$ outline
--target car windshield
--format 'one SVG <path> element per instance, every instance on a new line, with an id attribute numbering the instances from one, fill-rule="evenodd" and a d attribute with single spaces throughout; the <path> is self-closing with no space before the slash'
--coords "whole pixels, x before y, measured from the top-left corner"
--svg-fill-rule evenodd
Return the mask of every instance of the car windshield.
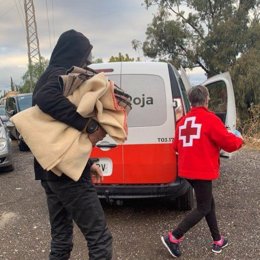
<path id="1" fill-rule="evenodd" d="M 21 111 L 31 107 L 32 105 L 32 95 L 27 95 L 23 96 L 19 96 L 18 98 L 19 110 Z"/>

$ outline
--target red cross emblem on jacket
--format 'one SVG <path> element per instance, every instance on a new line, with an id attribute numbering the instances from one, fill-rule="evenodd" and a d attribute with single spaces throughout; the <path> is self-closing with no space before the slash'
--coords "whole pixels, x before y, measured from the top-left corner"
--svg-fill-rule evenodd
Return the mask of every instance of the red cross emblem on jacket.
<path id="1" fill-rule="evenodd" d="M 195 123 L 196 117 L 190 117 L 186 118 L 183 125 L 179 127 L 179 140 L 182 140 L 183 144 L 183 147 L 192 147 L 193 145 L 193 140 L 196 139 L 200 139 L 201 129 L 202 124 L 199 124 Z"/>

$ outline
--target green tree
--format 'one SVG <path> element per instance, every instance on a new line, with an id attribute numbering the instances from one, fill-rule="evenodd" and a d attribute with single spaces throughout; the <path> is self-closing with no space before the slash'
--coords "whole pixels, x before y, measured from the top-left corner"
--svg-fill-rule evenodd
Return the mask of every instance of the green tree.
<path id="1" fill-rule="evenodd" d="M 11 91 L 17 91 L 17 88 L 13 81 L 12 76 L 11 78 Z"/>
<path id="2" fill-rule="evenodd" d="M 253 109 L 253 106 L 260 106 L 260 62 L 259 64 L 260 56 L 260 27 L 259 23 L 254 23 L 250 31 L 249 35 L 250 39 L 254 39 L 245 53 L 238 58 L 236 64 L 232 65 L 231 74 L 234 82 L 235 88 L 236 97 L 238 97 L 236 100 L 237 105 L 239 108 L 240 116 L 242 120 L 247 118 L 250 114 L 250 110 Z"/>
<path id="3" fill-rule="evenodd" d="M 141 57 L 140 52 L 140 51 L 142 47 L 142 42 L 138 40 L 134 39 L 136 40 L 132 40 L 131 43 L 133 48 L 138 54 L 137 62 L 138 61 L 140 61 L 141 60 L 140 55 Z"/>
<path id="4" fill-rule="evenodd" d="M 158 5 L 158 13 L 154 17 L 152 23 L 148 25 L 146 33 L 147 37 L 143 45 L 144 54 L 152 58 L 166 59 L 178 66 L 189 67 L 200 66 L 210 76 L 226 70 L 236 62 L 237 56 L 245 51 L 250 40 L 248 37 L 248 29 L 251 25 L 250 15 L 256 10 L 260 2 L 259 0 L 168 0 L 143 0 L 148 8 L 152 5 Z"/>
<path id="5" fill-rule="evenodd" d="M 260 29 L 259 12 L 260 0 L 144 0 L 147 8 L 156 5 L 158 6 L 158 12 L 153 18 L 152 22 L 148 26 L 146 32 L 146 39 L 143 43 L 142 48 L 145 55 L 154 59 L 165 60 L 174 64 L 177 68 L 181 66 L 191 68 L 197 66 L 201 67 L 209 77 L 221 72 L 230 71 L 232 76 L 238 110 L 241 117 L 246 116 L 246 97 L 254 98 L 256 105 L 259 101 L 260 78 L 259 67 L 259 49 Z"/>
<path id="6" fill-rule="evenodd" d="M 23 84 L 24 85 L 20 86 L 19 91 L 21 93 L 27 93 L 31 92 L 30 77 L 30 70 L 32 73 L 32 81 L 33 89 L 37 81 L 46 68 L 47 68 L 49 61 L 43 57 L 41 57 L 41 64 L 40 62 L 35 64 L 36 65 L 29 66 L 28 64 L 28 68 L 22 78 L 23 80 Z"/>
<path id="7" fill-rule="evenodd" d="M 93 63 L 103 63 L 103 59 L 101 58 L 94 58 L 92 62 Z"/>
<path id="8" fill-rule="evenodd" d="M 111 56 L 109 60 L 109 62 L 114 62 L 129 61 L 134 61 L 134 58 L 130 58 L 128 54 L 125 54 L 125 56 L 120 53 L 122 52 L 119 52 L 118 56 Z"/>

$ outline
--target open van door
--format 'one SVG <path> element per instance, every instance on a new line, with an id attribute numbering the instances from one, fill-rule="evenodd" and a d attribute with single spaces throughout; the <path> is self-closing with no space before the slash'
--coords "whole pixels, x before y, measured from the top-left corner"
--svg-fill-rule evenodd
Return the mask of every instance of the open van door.
<path id="1" fill-rule="evenodd" d="M 222 121 L 225 125 L 228 130 L 232 131 L 236 129 L 236 109 L 234 93 L 232 82 L 229 72 L 224 72 L 226 73 L 219 74 L 210 78 L 201 84 L 202 85 L 208 87 L 210 99 L 209 104 L 209 110 L 213 111 Z M 226 157 L 230 157 L 229 153 L 221 151 L 221 155 Z"/>
<path id="2" fill-rule="evenodd" d="M 187 92 L 191 89 L 192 86 L 191 85 L 186 72 L 184 68 L 182 66 L 180 69 L 180 75 L 185 88 Z"/>

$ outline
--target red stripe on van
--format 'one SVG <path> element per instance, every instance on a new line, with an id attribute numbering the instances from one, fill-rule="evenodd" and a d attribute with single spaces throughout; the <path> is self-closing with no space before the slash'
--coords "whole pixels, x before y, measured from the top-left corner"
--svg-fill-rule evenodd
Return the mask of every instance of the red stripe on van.
<path id="1" fill-rule="evenodd" d="M 163 184 L 173 182 L 176 178 L 177 169 L 176 164 L 176 158 L 174 155 L 171 144 L 166 143 L 164 144 L 155 144 L 127 145 L 120 145 L 116 148 L 106 151 L 102 151 L 98 148 L 95 148 L 92 153 L 91 157 L 110 158 L 113 162 L 113 171 L 111 176 L 104 177 L 103 184 L 158 184 L 162 183 Z"/>

